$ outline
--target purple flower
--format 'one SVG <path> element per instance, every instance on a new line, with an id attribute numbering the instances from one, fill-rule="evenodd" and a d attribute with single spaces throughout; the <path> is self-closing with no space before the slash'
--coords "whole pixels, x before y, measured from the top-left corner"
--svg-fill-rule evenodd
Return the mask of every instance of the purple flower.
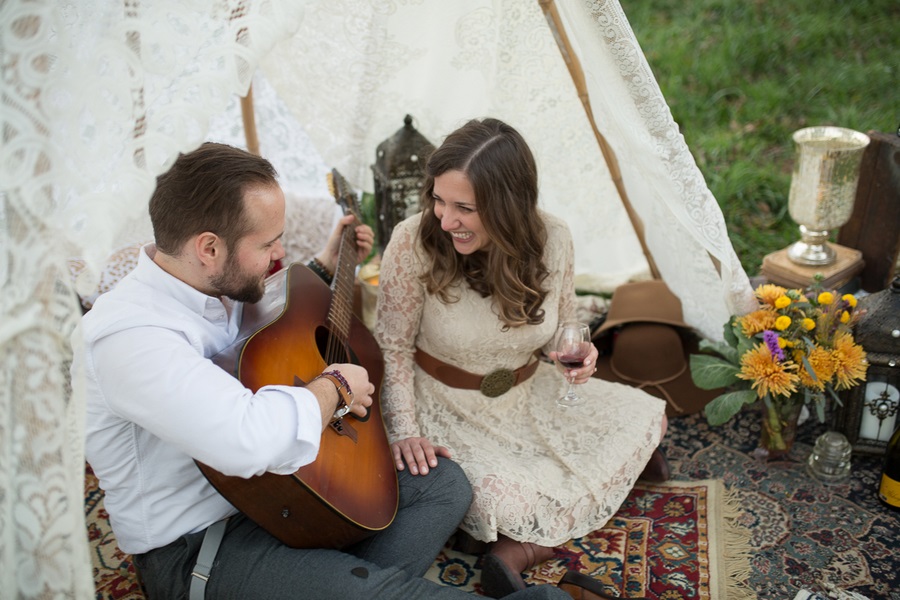
<path id="1" fill-rule="evenodd" d="M 778 361 L 784 361 L 784 354 L 778 343 L 779 336 L 776 332 L 769 330 L 765 330 L 763 333 L 763 338 L 771 353 Z"/>

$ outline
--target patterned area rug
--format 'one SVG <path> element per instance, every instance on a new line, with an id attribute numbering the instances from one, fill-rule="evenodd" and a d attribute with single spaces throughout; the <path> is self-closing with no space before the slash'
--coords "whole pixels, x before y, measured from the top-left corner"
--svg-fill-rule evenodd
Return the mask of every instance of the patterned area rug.
<path id="1" fill-rule="evenodd" d="M 749 573 L 745 544 L 750 534 L 739 525 L 740 513 L 719 480 L 706 480 L 659 485 L 638 484 L 613 519 L 602 529 L 559 548 L 554 557 L 527 574 L 527 584 L 555 583 L 567 569 L 576 569 L 599 580 L 610 594 L 625 597 L 645 597 L 662 600 L 740 600 L 753 597 L 740 585 Z M 138 600 L 142 598 L 129 557 L 117 548 L 102 502 L 102 493 L 89 469 L 86 475 L 86 513 L 97 587 L 96 600 Z M 455 551 L 447 547 L 441 552 L 426 577 L 480 596 L 480 557 Z"/>
<path id="2" fill-rule="evenodd" d="M 876 498 L 882 458 L 854 454 L 850 478 L 841 484 L 822 484 L 806 473 L 805 464 L 817 437 L 827 429 L 814 416 L 799 427 L 797 442 L 787 460 L 765 463 L 752 457 L 760 434 L 759 416 L 751 407 L 726 424 L 718 427 L 709 427 L 701 414 L 672 419 L 663 446 L 676 477 L 680 479 L 719 479 L 737 496 L 743 513 L 740 523 L 751 530 L 752 559 L 748 584 L 761 600 L 792 600 L 801 588 L 816 591 L 828 598 L 840 598 L 838 594 L 828 589 L 846 590 L 873 600 L 900 600 L 900 561 L 897 557 L 896 544 L 900 537 L 900 517 L 882 506 Z"/>
<path id="3" fill-rule="evenodd" d="M 621 597 L 643 597 L 662 600 L 737 600 L 754 597 L 741 585 L 748 575 L 747 544 L 749 533 L 738 524 L 739 511 L 718 480 L 672 482 L 662 485 L 638 484 L 617 513 L 604 528 L 558 548 L 554 557 L 527 573 L 526 581 L 529 585 L 557 582 L 568 569 L 580 571 L 600 581 L 608 594 Z M 445 549 L 428 572 L 428 578 L 480 594 L 480 558 Z"/>

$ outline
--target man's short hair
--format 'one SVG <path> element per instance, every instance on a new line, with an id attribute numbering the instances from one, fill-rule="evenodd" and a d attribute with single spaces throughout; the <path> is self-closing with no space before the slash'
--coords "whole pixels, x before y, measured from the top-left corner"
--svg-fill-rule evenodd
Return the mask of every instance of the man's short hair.
<path id="1" fill-rule="evenodd" d="M 192 152 L 181 154 L 169 170 L 157 178 L 157 185 L 149 204 L 149 209 L 157 250 L 170 255 L 178 255 L 187 241 L 193 236 L 208 231 L 221 237 L 229 249 L 233 248 L 250 227 L 244 215 L 243 195 L 250 187 L 277 185 L 277 173 L 269 161 L 245 151 L 225 144 L 208 142 Z"/>

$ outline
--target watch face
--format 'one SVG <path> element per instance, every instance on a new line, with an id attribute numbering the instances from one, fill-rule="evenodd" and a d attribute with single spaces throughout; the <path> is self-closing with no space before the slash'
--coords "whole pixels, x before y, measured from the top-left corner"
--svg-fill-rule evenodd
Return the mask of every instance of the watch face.
<path id="1" fill-rule="evenodd" d="M 885 381 L 874 381 L 866 384 L 860 424 L 859 437 L 872 440 L 887 441 L 891 436 L 896 426 L 898 409 L 900 405 L 900 391 L 893 385 Z"/>

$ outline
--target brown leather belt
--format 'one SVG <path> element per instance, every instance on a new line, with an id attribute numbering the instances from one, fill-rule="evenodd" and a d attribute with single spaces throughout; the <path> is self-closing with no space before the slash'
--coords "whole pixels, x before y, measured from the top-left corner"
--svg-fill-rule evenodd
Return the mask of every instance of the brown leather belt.
<path id="1" fill-rule="evenodd" d="M 484 375 L 474 374 L 439 360 L 417 347 L 414 358 L 416 363 L 428 374 L 442 383 L 448 386 L 460 389 L 480 390 L 484 395 L 493 398 L 505 393 L 514 386 L 524 382 L 534 374 L 540 361 L 537 359 L 515 370 L 501 368 Z M 535 357 L 539 356 L 539 351 L 535 351 Z"/>

